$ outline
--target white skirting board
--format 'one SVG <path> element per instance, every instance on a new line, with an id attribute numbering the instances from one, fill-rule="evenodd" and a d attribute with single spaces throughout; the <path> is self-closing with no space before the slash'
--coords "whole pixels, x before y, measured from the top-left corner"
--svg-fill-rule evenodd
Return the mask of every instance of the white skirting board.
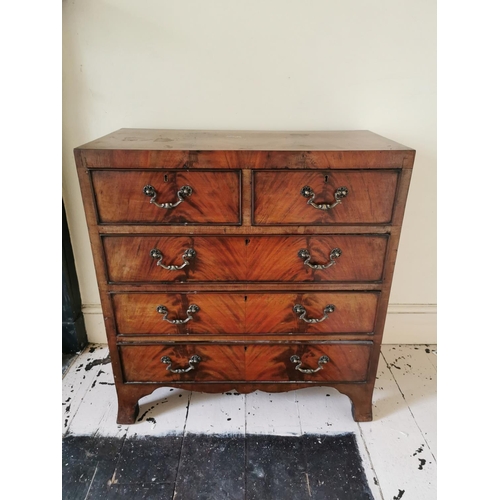
<path id="1" fill-rule="evenodd" d="M 437 344 L 437 305 L 405 304 L 389 304 L 388 311 L 384 332 L 383 344 Z"/>
<path id="2" fill-rule="evenodd" d="M 437 306 L 432 304 L 390 304 L 388 310 L 388 314 L 385 327 L 384 338 L 384 344 L 437 344 Z M 102 312 L 100 305 L 84 305 L 82 308 L 89 342 L 99 344 L 107 343 Z"/>

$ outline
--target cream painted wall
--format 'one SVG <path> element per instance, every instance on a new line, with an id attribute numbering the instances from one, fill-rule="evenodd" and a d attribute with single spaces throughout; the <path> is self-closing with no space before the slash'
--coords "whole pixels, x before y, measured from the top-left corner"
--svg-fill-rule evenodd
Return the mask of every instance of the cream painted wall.
<path id="1" fill-rule="evenodd" d="M 367 129 L 416 149 L 417 153 L 393 285 L 385 342 L 436 342 L 436 0 L 308 0 L 142 0 L 63 0 L 63 197 L 66 207 L 90 341 L 105 342 L 97 286 L 72 150 L 79 145 L 123 127 L 204 129 L 307 130 Z"/>

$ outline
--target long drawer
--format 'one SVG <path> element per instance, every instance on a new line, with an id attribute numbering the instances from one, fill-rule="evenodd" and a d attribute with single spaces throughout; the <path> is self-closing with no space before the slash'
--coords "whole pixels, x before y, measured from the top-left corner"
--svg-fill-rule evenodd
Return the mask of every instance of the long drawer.
<path id="1" fill-rule="evenodd" d="M 387 224 L 391 222 L 398 178 L 398 173 L 394 171 L 328 171 L 254 171 L 253 212 L 253 222 L 257 225 L 288 224 L 313 225 L 357 224 Z"/>
<path id="2" fill-rule="evenodd" d="M 240 194 L 240 171 L 154 171 L 150 170 L 140 171 L 102 171 L 92 171 L 92 179 L 99 223 L 128 224 L 126 223 L 179 225 L 192 224 L 239 224 L 241 219 Z"/>
<path id="3" fill-rule="evenodd" d="M 126 345 L 119 348 L 125 382 L 199 382 L 228 381 L 243 382 L 247 381 L 264 382 L 361 382 L 366 381 L 372 342 L 343 342 L 339 343 L 308 344 L 304 343 L 276 344 L 255 344 L 241 345 L 219 344 L 145 345 Z"/>
<path id="4" fill-rule="evenodd" d="M 328 235 L 282 236 L 104 236 L 103 241 L 109 282 L 117 283 L 138 282 L 222 282 L 241 281 L 272 282 L 369 282 L 381 280 L 387 243 L 387 235 Z"/>
<path id="5" fill-rule="evenodd" d="M 307 292 L 301 293 L 261 292 L 243 293 L 200 292 L 196 293 L 113 293 L 112 297 L 118 334 L 174 334 L 250 334 L 337 333 L 372 333 L 374 329 L 379 292 Z"/>

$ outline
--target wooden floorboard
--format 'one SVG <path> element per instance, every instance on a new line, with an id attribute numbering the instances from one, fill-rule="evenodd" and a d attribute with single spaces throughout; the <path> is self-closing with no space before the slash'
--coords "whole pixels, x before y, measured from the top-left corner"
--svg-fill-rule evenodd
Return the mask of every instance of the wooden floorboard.
<path id="1" fill-rule="evenodd" d="M 298 413 L 298 408 L 296 391 L 280 393 L 270 393 L 258 391 L 246 395 L 246 434 L 284 435 L 300 435 L 301 431 Z"/>
<path id="2" fill-rule="evenodd" d="M 214 499 L 245 500 L 245 440 L 243 436 L 227 436 L 186 434 L 183 442 L 175 488 L 174 500 L 210 500 Z"/>
<path id="3" fill-rule="evenodd" d="M 243 395 L 234 391 L 224 394 L 204 394 L 176 389 L 162 388 L 141 399 L 138 420 L 134 425 L 116 425 L 116 397 L 107 346 L 89 346 L 75 359 L 63 377 L 62 392 L 63 474 L 63 499 L 144 498 L 187 498 L 204 485 L 206 491 L 215 488 L 214 471 L 225 470 L 224 487 L 215 498 L 240 498 L 242 490 L 250 499 L 275 488 L 288 494 L 282 498 L 322 498 L 322 482 L 325 475 L 335 477 L 334 458 L 343 452 L 330 453 L 328 448 L 311 444 L 307 439 L 319 437 L 323 443 L 330 439 L 349 435 L 346 447 L 356 451 L 365 478 L 364 483 L 358 477 L 353 484 L 366 486 L 355 492 L 339 490 L 338 500 L 372 498 L 376 500 L 433 500 L 436 496 L 436 383 L 437 351 L 435 345 L 383 345 L 374 394 L 374 422 L 355 423 L 352 418 L 350 400 L 333 389 L 318 387 L 278 394 L 259 392 Z M 197 466 L 202 470 L 198 483 L 186 479 Z M 78 439 L 91 440 L 91 448 L 86 449 Z M 241 469 L 245 474 L 241 490 Z"/>
<path id="4" fill-rule="evenodd" d="M 112 476 L 119 458 L 123 444 L 124 438 L 98 438 L 86 436 L 67 436 L 62 442 L 62 500 L 86 500 L 90 498 L 106 498 L 106 483 Z M 93 495 L 88 494 L 93 488 Z"/>
<path id="5" fill-rule="evenodd" d="M 191 398 L 190 403 L 189 414 L 186 423 L 186 432 L 193 434 L 211 434 L 215 433 L 244 434 L 245 430 L 245 395 L 237 393 L 235 390 L 221 394 L 214 394 L 193 392 Z M 203 414 L 203 418 L 199 417 Z"/>
<path id="6" fill-rule="evenodd" d="M 362 438 L 366 447 L 381 490 L 385 500 L 390 500 L 399 496 L 405 500 L 434 500 L 436 496 L 436 465 L 435 460 L 415 419 L 393 376 L 389 367 L 382 357 L 379 366 L 374 394 L 373 421 L 359 424 Z M 407 361 L 411 364 L 413 358 L 409 355 Z M 383 354 L 390 347 L 383 346 Z"/>
<path id="7" fill-rule="evenodd" d="M 133 425 L 128 426 L 128 435 L 143 436 L 183 435 L 188 415 L 191 395 L 190 391 L 168 388 L 159 388 L 151 394 L 141 399 L 140 402 L 137 422 Z"/>
<path id="8" fill-rule="evenodd" d="M 112 483 L 117 485 L 130 484 L 154 484 L 163 483 L 172 485 L 172 491 L 176 478 L 183 440 L 182 436 L 149 437 L 140 439 L 131 438 L 127 436 L 122 446 L 120 457 L 113 475 Z"/>
<path id="9" fill-rule="evenodd" d="M 109 354 L 108 346 L 90 346 L 74 361 L 65 374 L 62 381 L 63 409 L 62 415 L 63 425 L 63 433 L 71 433 L 70 429 L 76 415 L 81 416 L 84 411 L 79 411 L 82 405 L 87 405 L 89 398 L 89 390 L 101 371 L 101 367 L 107 365 L 106 361 Z M 98 425 L 94 419 L 87 420 L 84 415 L 83 420 L 85 425 L 88 422 L 87 428 L 76 425 L 74 431 L 75 435 L 93 434 L 97 431 Z M 110 400 L 105 398 L 101 398 L 107 405 Z"/>
<path id="10" fill-rule="evenodd" d="M 428 359 L 435 354 L 425 352 L 430 348 L 420 347 L 409 351 L 401 346 L 383 347 L 383 356 L 414 419 L 423 436 L 425 443 L 429 448 L 436 459 L 437 455 L 436 383 L 437 372 L 435 366 Z"/>
<path id="11" fill-rule="evenodd" d="M 310 436 L 303 440 L 303 451 L 306 458 L 308 491 L 311 498 L 327 500 L 333 498 L 356 500 L 373 500 L 374 497 L 369 487 L 359 452 L 355 434 L 349 433 L 344 435 Z"/>
<path id="12" fill-rule="evenodd" d="M 294 437 L 286 436 L 248 435 L 246 441 L 246 487 L 248 500 L 259 500 L 265 498 L 299 500 L 310 498 L 307 486 L 307 471 L 306 460 L 303 450 L 302 440 Z"/>
<path id="13" fill-rule="evenodd" d="M 182 436 L 104 438 L 87 436 L 67 436 L 63 442 L 63 498 L 69 500 L 82 499 L 89 500 L 126 498 L 135 499 L 216 500 L 220 499 L 241 500 L 308 500 L 312 498 L 318 500 L 373 500 L 353 433 L 339 435 L 320 436 L 310 434 L 301 436 L 251 435 L 228 436 L 189 434 Z"/>

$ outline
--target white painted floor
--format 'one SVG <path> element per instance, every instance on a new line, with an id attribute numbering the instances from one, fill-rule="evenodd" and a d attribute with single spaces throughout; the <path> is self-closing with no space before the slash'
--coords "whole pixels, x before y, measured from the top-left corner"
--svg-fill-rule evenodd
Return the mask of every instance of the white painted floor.
<path id="1" fill-rule="evenodd" d="M 436 417 L 436 345 L 383 345 L 374 395 L 373 422 L 355 423 L 352 418 L 349 399 L 332 388 L 312 388 L 278 394 L 258 392 L 246 395 L 230 393 L 222 394 L 205 394 L 175 389 L 162 388 L 141 400 L 138 422 L 131 426 L 115 424 L 117 405 L 110 364 L 99 363 L 108 355 L 107 345 L 92 345 L 77 357 L 63 378 L 63 398 L 62 415 L 63 435 L 140 436 L 157 436 L 169 434 L 198 433 L 224 434 L 233 433 L 289 435 L 355 433 L 363 460 L 366 473 L 374 497 L 378 500 L 432 500 L 436 498 L 436 458 L 437 454 Z"/>

